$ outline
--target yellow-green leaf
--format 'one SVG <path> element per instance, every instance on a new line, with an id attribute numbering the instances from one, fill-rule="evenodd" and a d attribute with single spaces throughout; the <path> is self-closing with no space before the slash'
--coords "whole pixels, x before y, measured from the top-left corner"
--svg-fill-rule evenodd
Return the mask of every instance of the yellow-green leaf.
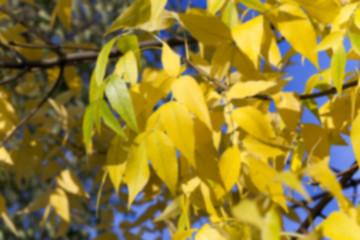
<path id="1" fill-rule="evenodd" d="M 105 93 L 112 107 L 124 120 L 131 128 L 137 132 L 138 130 L 137 122 L 133 105 L 131 98 L 126 85 L 124 81 L 120 77 L 116 75 L 111 75 L 105 89 Z"/>
<path id="2" fill-rule="evenodd" d="M 207 45 L 217 45 L 224 41 L 231 41 L 232 37 L 231 38 L 231 33 L 228 27 L 221 20 L 202 9 L 194 9 L 189 10 L 186 14 L 179 14 L 181 24 L 198 40 L 203 43 Z"/>
<path id="3" fill-rule="evenodd" d="M 172 85 L 172 89 L 174 97 L 178 100 L 184 103 L 185 106 L 192 112 L 202 121 L 204 122 L 209 129 L 212 129 L 210 118 L 207 106 L 204 97 L 200 88 L 197 82 L 192 77 L 188 76 L 183 76 L 176 80 Z"/>
<path id="4" fill-rule="evenodd" d="M 136 0 L 126 11 L 121 13 L 119 17 L 114 21 L 108 29 L 105 34 L 106 35 L 122 28 L 131 27 L 135 27 L 140 25 L 150 20 L 151 14 L 151 1 L 149 0 Z"/>
<path id="5" fill-rule="evenodd" d="M 264 240 L 278 240 L 282 239 L 280 234 L 281 232 L 282 221 L 282 217 L 280 213 L 275 209 L 277 208 L 273 207 L 266 213 L 265 218 L 264 225 L 262 231 L 262 235 Z"/>
<path id="6" fill-rule="evenodd" d="M 220 175 L 225 187 L 225 191 L 230 191 L 238 179 L 239 178 L 241 163 L 240 152 L 237 146 L 235 145 L 233 146 L 228 148 L 222 155 L 219 162 Z"/>
<path id="7" fill-rule="evenodd" d="M 144 188 L 150 177 L 150 172 L 148 164 L 148 158 L 147 153 L 146 146 L 144 141 L 140 141 L 135 143 L 131 150 L 129 158 L 127 164 L 125 174 L 125 180 L 129 189 L 128 208 L 130 208 L 135 198 L 142 189 Z"/>
<path id="8" fill-rule="evenodd" d="M 127 51 L 124 56 L 120 58 L 115 67 L 115 69 L 114 74 L 118 75 L 120 77 L 124 78 L 125 81 L 130 83 L 132 84 L 136 84 L 138 80 L 138 69 L 136 57 L 133 51 Z"/>
<path id="9" fill-rule="evenodd" d="M 349 35 L 352 47 L 355 51 L 356 53 L 360 55 L 360 36 L 359 34 L 351 33 Z"/>
<path id="10" fill-rule="evenodd" d="M 161 178 L 168 187 L 173 196 L 176 196 L 177 189 L 178 173 L 178 162 L 175 148 L 171 140 L 167 135 L 160 131 L 156 130 L 149 134 L 146 138 L 146 145 L 148 153 L 149 158 L 156 173 Z"/>
<path id="11" fill-rule="evenodd" d="M 0 147 L 0 163 L 3 164 L 13 165 L 14 164 L 12 159 L 10 155 L 7 150 L 3 147 Z"/>
<path id="12" fill-rule="evenodd" d="M 230 29 L 234 28 L 238 23 L 238 13 L 234 1 L 228 1 L 222 13 L 221 19 L 229 28 Z"/>
<path id="13" fill-rule="evenodd" d="M 208 0 L 207 3 L 207 11 L 208 11 L 213 14 L 215 15 L 217 11 L 219 11 L 226 2 L 226 0 Z M 228 1 L 231 2 L 233 1 Z"/>
<path id="14" fill-rule="evenodd" d="M 126 136 L 125 135 L 119 123 L 111 111 L 109 107 L 105 101 L 101 100 L 99 100 L 98 104 L 101 116 L 104 121 L 104 123 L 118 134 L 124 136 Z"/>
<path id="15" fill-rule="evenodd" d="M 123 55 L 130 51 L 134 52 L 134 53 L 136 57 L 138 67 L 140 70 L 141 62 L 141 54 L 139 46 L 138 37 L 135 35 L 122 35 L 116 43 L 118 48 Z"/>
<path id="16" fill-rule="evenodd" d="M 77 74 L 76 70 L 74 67 L 70 66 L 71 67 L 66 67 L 64 70 L 64 78 L 67 85 L 72 92 L 78 97 L 80 95 L 82 87 L 82 81 L 81 77 Z"/>
<path id="17" fill-rule="evenodd" d="M 352 146 L 356 160 L 360 167 L 360 114 L 358 114 L 352 123 L 351 132 L 351 134 L 350 134 Z"/>
<path id="18" fill-rule="evenodd" d="M 332 80 L 339 96 L 343 95 L 342 94 L 342 86 L 344 79 L 345 70 L 346 64 L 346 50 L 344 46 L 340 45 L 334 52 L 332 57 L 331 60 L 331 74 Z"/>
<path id="19" fill-rule="evenodd" d="M 254 136 L 263 140 L 268 140 L 272 138 L 275 138 L 275 134 L 270 122 L 259 110 L 254 107 L 250 106 L 245 106 L 247 107 L 243 107 L 235 109 L 232 113 L 232 117 L 234 120 L 239 126 L 250 134 Z"/>
<path id="20" fill-rule="evenodd" d="M 300 121 L 302 106 L 300 99 L 297 93 L 289 92 L 281 92 L 273 97 L 276 107 L 276 108 L 280 115 L 282 119 L 290 131 L 295 131 Z"/>
<path id="21" fill-rule="evenodd" d="M 265 12 L 267 9 L 263 3 L 259 0 L 238 0 L 239 3 L 240 1 L 240 3 L 245 5 L 246 7 L 251 8 L 259 12 Z"/>
<path id="22" fill-rule="evenodd" d="M 104 78 L 106 71 L 107 64 L 109 59 L 109 55 L 114 44 L 117 38 L 113 38 L 107 43 L 105 45 L 100 52 L 96 61 L 95 70 L 95 81 L 97 84 L 97 86 L 100 86 Z"/>
<path id="23" fill-rule="evenodd" d="M 180 63 L 180 59 L 179 55 L 174 52 L 168 45 L 166 42 L 163 42 L 162 52 L 161 61 L 165 71 L 171 76 L 173 77 L 177 77 L 179 75 L 181 66 Z"/>
<path id="24" fill-rule="evenodd" d="M 316 51 L 321 51 L 326 50 L 330 48 L 337 49 L 344 39 L 344 32 L 342 31 L 335 31 L 325 36 L 324 40 L 323 38 L 322 40 L 316 48 Z"/>
<path id="25" fill-rule="evenodd" d="M 158 18 L 160 14 L 163 10 L 167 2 L 167 0 L 151 0 L 151 21 L 153 21 Z"/>

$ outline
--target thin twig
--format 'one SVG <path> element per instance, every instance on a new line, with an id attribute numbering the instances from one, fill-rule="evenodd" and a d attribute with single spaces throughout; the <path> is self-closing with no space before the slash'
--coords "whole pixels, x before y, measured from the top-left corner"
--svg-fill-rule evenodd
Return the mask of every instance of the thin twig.
<path id="1" fill-rule="evenodd" d="M 56 49 L 54 48 L 61 49 L 69 49 L 80 50 L 78 49 L 93 51 L 99 51 L 99 49 L 97 48 L 86 47 L 80 46 L 57 46 L 39 45 L 27 44 L 17 43 L 13 41 L 11 41 L 10 40 L 9 45 L 21 47 L 25 48 L 36 49 Z"/>
<path id="2" fill-rule="evenodd" d="M 26 61 L 25 57 L 19 52 L 12 48 L 11 48 L 5 44 L 0 41 L 0 47 L 6 51 L 9 51 L 15 58 L 18 57 L 21 61 L 23 63 L 27 62 Z"/>
<path id="3" fill-rule="evenodd" d="M 0 86 L 6 84 L 15 80 L 16 80 L 24 75 L 28 72 L 29 72 L 29 68 L 25 67 L 24 69 L 19 72 L 15 75 L 6 79 L 0 81 Z"/>
<path id="4" fill-rule="evenodd" d="M 29 112 L 24 116 L 14 129 L 12 129 L 10 133 L 1 141 L 0 146 L 1 148 L 15 133 L 15 132 L 29 120 L 42 106 L 55 91 L 60 84 L 61 80 L 62 81 L 64 65 L 60 65 L 60 72 L 58 77 L 56 81 L 50 90 L 37 105 L 36 107 L 35 107 Z"/>

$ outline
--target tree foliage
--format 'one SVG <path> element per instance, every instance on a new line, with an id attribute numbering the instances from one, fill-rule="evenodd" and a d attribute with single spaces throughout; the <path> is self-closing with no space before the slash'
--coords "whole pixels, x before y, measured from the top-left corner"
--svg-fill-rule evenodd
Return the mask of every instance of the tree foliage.
<path id="1" fill-rule="evenodd" d="M 360 212 L 355 199 L 344 193 L 344 189 L 355 188 L 360 182 L 354 178 L 360 158 L 360 122 L 359 73 L 357 69 L 347 69 L 351 60 L 360 60 L 360 2 L 355 0 L 208 0 L 204 9 L 194 2 L 157 0 L 115 1 L 84 1 L 58 0 L 53 2 L 32 0 L 4 1 L 0 2 L 0 74 L 0 148 L 1 176 L 0 215 L 4 223 L 1 238 L 51 238 L 76 239 L 89 237 L 88 231 L 98 239 L 134 239 L 170 236 L 174 239 L 308 239 L 360 239 Z M 288 71 L 289 65 L 303 72 L 304 64 L 316 69 L 316 73 L 303 81 L 305 91 L 287 91 L 283 88 L 294 79 Z M 357 162 L 339 169 L 332 168 L 331 163 L 344 160 L 330 157 L 331 147 L 348 145 L 348 138 Z M 338 204 L 331 211 L 323 212 L 333 199 Z M 315 121 L 310 122 L 303 116 L 306 111 L 311 112 Z M 303 59 L 301 65 L 293 61 L 298 55 Z M 297 226 L 291 230 L 287 227 L 290 223 Z"/>

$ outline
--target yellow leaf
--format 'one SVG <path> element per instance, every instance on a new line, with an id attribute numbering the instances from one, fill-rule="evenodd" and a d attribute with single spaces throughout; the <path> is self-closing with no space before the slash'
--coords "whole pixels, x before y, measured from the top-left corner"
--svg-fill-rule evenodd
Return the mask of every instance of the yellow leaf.
<path id="1" fill-rule="evenodd" d="M 260 229 L 261 229 L 264 223 L 262 217 L 261 217 L 259 209 L 255 201 L 251 201 L 248 199 L 244 199 L 238 204 L 232 208 L 232 212 L 235 218 L 245 223 L 250 224 Z"/>
<path id="2" fill-rule="evenodd" d="M 70 221 L 70 219 L 69 202 L 65 192 L 62 189 L 58 188 L 57 188 L 51 193 L 50 198 L 50 203 L 53 207 L 56 214 L 64 221 L 69 223 Z"/>
<path id="3" fill-rule="evenodd" d="M 335 31 L 325 36 L 316 48 L 316 51 L 321 51 L 326 50 L 330 48 L 337 49 L 343 41 L 345 36 L 343 31 Z"/>
<path id="4" fill-rule="evenodd" d="M 305 148 L 308 154 L 309 161 L 312 162 L 316 162 L 322 160 L 328 161 L 329 160 L 330 148 L 329 138 L 327 133 L 324 129 L 319 126 L 315 124 L 302 124 L 301 126 L 303 139 L 304 139 Z"/>
<path id="5" fill-rule="evenodd" d="M 297 191 L 307 200 L 310 200 L 310 198 L 303 186 L 302 187 L 301 182 L 298 178 L 294 173 L 288 171 L 284 171 L 275 176 L 272 180 L 275 181 L 280 181 L 284 184 Z"/>
<path id="6" fill-rule="evenodd" d="M 217 47 L 211 60 L 211 71 L 210 73 L 211 77 L 214 77 L 218 79 L 222 79 L 229 74 L 231 66 L 231 62 L 233 57 L 233 47 L 232 43 L 225 42 L 218 45 L 220 46 Z"/>
<path id="7" fill-rule="evenodd" d="M 247 107 L 243 107 L 235 109 L 232 113 L 232 117 L 234 120 L 239 126 L 250 134 L 265 141 L 275 137 L 275 134 L 270 122 L 259 110 L 254 107 L 250 106 L 245 106 Z"/>
<path id="8" fill-rule="evenodd" d="M 0 147 L 0 163 L 5 164 L 12 165 L 14 164 L 12 159 L 10 155 L 4 147 Z"/>
<path id="9" fill-rule="evenodd" d="M 131 27 L 135 27 L 140 25 L 150 20 L 152 8 L 151 10 L 151 1 L 149 0 L 136 0 L 130 7 L 120 14 L 120 15 L 111 25 L 106 32 L 105 35 L 107 35 L 112 32 L 116 31 L 122 28 Z"/>
<path id="10" fill-rule="evenodd" d="M 116 64 L 114 73 L 120 77 L 123 77 L 125 81 L 130 83 L 132 84 L 136 84 L 138 80 L 138 69 L 136 57 L 133 51 L 127 51 L 119 60 Z"/>
<path id="11" fill-rule="evenodd" d="M 172 89 L 174 97 L 181 102 L 202 121 L 204 122 L 209 129 L 212 129 L 210 118 L 207 106 L 204 97 L 200 88 L 197 82 L 192 77 L 188 76 L 183 76 L 176 80 L 172 85 Z"/>
<path id="12" fill-rule="evenodd" d="M 242 140 L 242 144 L 244 145 L 245 149 L 256 156 L 258 156 L 262 158 L 263 159 L 267 159 L 271 157 L 276 157 L 284 154 L 284 150 L 278 147 L 267 144 L 249 135 Z"/>
<path id="13" fill-rule="evenodd" d="M 280 205 L 285 211 L 287 210 L 286 201 L 281 183 L 275 182 L 270 183 L 268 179 L 271 179 L 277 175 L 277 171 L 271 167 L 267 164 L 255 158 L 248 156 L 248 161 L 250 169 L 250 176 L 255 186 L 262 192 L 268 195 L 272 200 Z"/>
<path id="14" fill-rule="evenodd" d="M 18 120 L 15 111 L 15 109 L 10 102 L 9 102 L 5 99 L 0 98 L 0 138 L 3 138 L 8 134 L 14 129 Z"/>
<path id="15" fill-rule="evenodd" d="M 66 191 L 73 194 L 77 195 L 87 198 L 91 197 L 86 193 L 79 179 L 69 170 L 65 170 L 60 173 L 60 175 L 56 178 L 57 182 L 57 185 Z"/>
<path id="16" fill-rule="evenodd" d="M 351 138 L 352 147 L 354 152 L 355 157 L 359 166 L 360 166 L 360 114 L 358 114 L 354 120 L 352 124 L 350 136 Z"/>
<path id="17" fill-rule="evenodd" d="M 161 61 L 165 71 L 171 76 L 173 77 L 177 77 L 179 75 L 180 71 L 180 66 L 181 68 L 180 62 L 180 58 L 178 54 L 177 54 L 170 48 L 166 42 L 163 42 L 162 52 Z"/>
<path id="18" fill-rule="evenodd" d="M 265 218 L 264 225 L 262 231 L 262 235 L 264 240 L 279 240 L 283 238 L 280 236 L 282 223 L 282 217 L 277 210 L 273 207 L 266 213 Z"/>
<path id="19" fill-rule="evenodd" d="M 167 2 L 167 0 L 151 0 L 151 21 L 153 21 L 158 18 L 160 14 L 163 10 Z"/>
<path id="20" fill-rule="evenodd" d="M 277 20 L 278 20 L 277 25 L 280 32 L 291 45 L 294 49 L 300 53 L 316 66 L 318 69 L 318 65 L 317 52 L 313 50 L 315 50 L 317 43 L 317 37 L 314 29 L 311 23 L 308 18 L 305 14 L 298 6 L 291 4 L 285 3 L 287 4 L 281 4 L 279 8 L 280 9 Z"/>
<path id="21" fill-rule="evenodd" d="M 315 0 L 317 1 L 309 0 L 293 0 L 296 2 L 303 8 L 304 8 L 309 15 L 319 21 L 323 23 L 328 24 L 332 23 L 332 22 L 337 15 L 339 11 L 341 8 L 336 0 Z"/>
<path id="22" fill-rule="evenodd" d="M 359 4 L 358 2 L 354 2 L 356 3 L 346 4 L 340 9 L 340 11 L 336 17 L 333 21 L 331 26 L 331 30 L 332 32 L 340 30 L 347 31 L 346 29 L 348 28 L 348 21 L 352 19 L 352 15 L 356 12 L 355 11 Z"/>
<path id="23" fill-rule="evenodd" d="M 354 23 L 358 29 L 359 27 L 360 29 L 360 9 L 356 9 L 354 16 L 354 20 L 353 18 Z"/>
<path id="24" fill-rule="evenodd" d="M 268 81 L 261 80 L 257 81 L 253 81 L 239 82 L 233 85 L 227 93 L 226 93 L 228 98 L 233 99 L 244 98 L 256 95 L 261 93 L 277 85 L 276 81 Z"/>
<path id="25" fill-rule="evenodd" d="M 276 108 L 282 119 L 290 131 L 295 131 L 300 121 L 302 106 L 300 99 L 297 93 L 291 92 L 281 92 L 273 97 L 276 107 Z"/>
<path id="26" fill-rule="evenodd" d="M 233 146 L 228 148 L 222 155 L 219 162 L 220 175 L 225 187 L 225 191 L 230 191 L 236 182 L 239 177 L 241 165 L 240 151 L 236 145 Z"/>
<path id="27" fill-rule="evenodd" d="M 111 143 L 111 145 L 107 153 L 107 167 L 110 179 L 113 184 L 116 194 L 117 196 L 118 194 L 118 190 L 124 175 L 126 166 L 126 161 L 128 156 L 128 152 L 124 149 L 123 148 L 124 144 L 122 140 L 121 136 L 117 135 L 119 136 L 115 136 Z"/>
<path id="28" fill-rule="evenodd" d="M 135 198 L 142 189 L 144 188 L 150 177 L 150 172 L 148 164 L 148 159 L 146 147 L 144 141 L 140 141 L 135 143 L 131 150 L 129 158 L 127 164 L 125 174 L 125 180 L 128 186 L 129 191 L 128 208 L 129 210 Z M 142 135 L 139 135 L 138 139 L 142 137 Z"/>
<path id="29" fill-rule="evenodd" d="M 183 106 L 177 102 L 170 102 L 165 104 L 158 110 L 160 113 L 160 120 L 163 127 L 171 139 L 177 149 L 186 157 L 189 162 L 194 162 L 195 154 L 195 145 L 194 124 L 191 116 L 187 109 Z"/>
<path id="30" fill-rule="evenodd" d="M 222 236 L 219 231 L 214 228 L 212 228 L 209 224 L 205 223 L 202 227 L 197 233 L 195 237 L 195 240 L 224 240 L 226 239 L 225 236 Z"/>
<path id="31" fill-rule="evenodd" d="M 189 230 L 184 230 L 176 232 L 172 237 L 171 240 L 185 240 L 189 239 L 196 230 L 197 229 L 191 229 Z"/>
<path id="32" fill-rule="evenodd" d="M 5 223 L 5 224 L 15 236 L 18 236 L 16 228 L 14 224 L 10 218 L 9 214 L 6 207 L 6 202 L 2 195 L 0 195 L 0 214 L 2 218 Z"/>
<path id="33" fill-rule="evenodd" d="M 179 215 L 180 215 L 181 211 L 180 202 L 181 196 L 176 197 L 171 203 L 166 206 L 166 207 L 159 216 L 154 219 L 154 222 L 167 220 L 168 219 L 176 217 Z"/>
<path id="34" fill-rule="evenodd" d="M 224 41 L 232 41 L 231 33 L 228 27 L 221 20 L 202 9 L 196 9 L 194 8 L 190 10 L 185 14 L 179 14 L 181 24 L 198 40 L 203 43 L 207 45 L 217 45 Z"/>
<path id="35" fill-rule="evenodd" d="M 232 37 L 239 49 L 247 55 L 253 63 L 256 68 L 260 67 L 259 66 L 259 56 L 261 48 L 263 36 L 264 28 L 264 16 L 260 15 L 244 23 L 239 25 L 232 29 Z"/>
<path id="36" fill-rule="evenodd" d="M 342 86 L 344 79 L 345 70 L 346 64 L 346 50 L 344 46 L 340 45 L 334 52 L 334 53 L 331 59 L 331 74 L 332 80 L 337 91 L 339 97 L 341 97 L 342 93 Z"/>
<path id="37" fill-rule="evenodd" d="M 80 95 L 82 87 L 82 81 L 81 77 L 77 74 L 76 69 L 73 67 L 66 67 L 64 70 L 64 78 L 67 85 L 72 92 L 78 97 Z"/>
<path id="38" fill-rule="evenodd" d="M 149 158 L 155 171 L 159 177 L 163 180 L 168 187 L 173 196 L 176 196 L 177 189 L 178 173 L 178 162 L 175 148 L 171 140 L 167 135 L 160 131 L 155 130 L 149 134 L 146 138 L 146 145 L 148 153 Z"/>
<path id="39" fill-rule="evenodd" d="M 317 230 L 321 231 L 322 235 L 330 239 L 337 240 L 341 240 L 345 239 L 350 240 L 356 240 L 360 239 L 360 228 L 359 226 L 354 219 L 350 218 L 349 216 L 342 212 L 332 212 L 317 228 Z"/>
<path id="40" fill-rule="evenodd" d="M 51 26 L 53 26 L 55 20 L 55 16 L 57 15 L 62 23 L 68 31 L 71 31 L 71 21 L 72 17 L 71 10 L 72 0 L 58 0 L 57 3 L 57 4 L 53 12 L 51 22 Z"/>
<path id="41" fill-rule="evenodd" d="M 308 172 L 309 176 L 313 178 L 317 181 L 322 184 L 327 188 L 328 188 L 330 192 L 333 196 L 337 198 L 339 205 L 340 208 L 346 211 L 350 208 L 349 204 L 344 196 L 340 185 L 336 178 L 332 173 L 327 164 L 325 161 L 322 161 L 312 165 L 308 168 Z"/>

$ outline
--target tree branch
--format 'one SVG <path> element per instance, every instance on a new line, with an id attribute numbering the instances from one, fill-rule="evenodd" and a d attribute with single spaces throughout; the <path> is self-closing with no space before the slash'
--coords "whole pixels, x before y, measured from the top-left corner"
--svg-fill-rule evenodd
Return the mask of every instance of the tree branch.
<path id="1" fill-rule="evenodd" d="M 307 229 L 310 225 L 311 221 L 321 214 L 322 211 L 327 205 L 334 197 L 331 195 L 327 195 L 322 198 L 318 204 L 316 204 L 314 208 L 312 208 L 311 212 L 301 224 L 297 231 L 299 233 L 303 233 L 307 232 Z M 355 162 L 349 169 L 351 170 L 345 172 L 339 182 L 342 188 L 346 185 L 346 184 L 352 177 L 356 172 L 357 170 L 358 169 L 352 166 L 357 165 Z"/>
<path id="2" fill-rule="evenodd" d="M 28 121 L 42 106 L 55 91 L 60 84 L 61 80 L 62 80 L 63 74 L 64 65 L 61 64 L 60 67 L 60 72 L 58 77 L 56 81 L 50 90 L 37 105 L 36 107 L 35 107 L 29 112 L 25 115 L 13 130 L 1 141 L 0 146 L 1 147 L 14 135 L 16 131 Z"/>

